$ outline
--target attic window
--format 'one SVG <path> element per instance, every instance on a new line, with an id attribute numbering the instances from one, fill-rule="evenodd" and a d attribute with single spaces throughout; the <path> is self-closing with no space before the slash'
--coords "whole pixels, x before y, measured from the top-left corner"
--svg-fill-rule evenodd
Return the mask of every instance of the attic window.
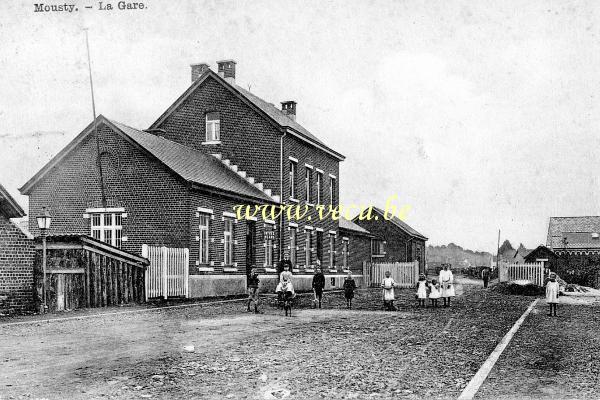
<path id="1" fill-rule="evenodd" d="M 210 112 L 206 114 L 206 142 L 216 142 L 220 141 L 220 116 L 218 112 Z"/>

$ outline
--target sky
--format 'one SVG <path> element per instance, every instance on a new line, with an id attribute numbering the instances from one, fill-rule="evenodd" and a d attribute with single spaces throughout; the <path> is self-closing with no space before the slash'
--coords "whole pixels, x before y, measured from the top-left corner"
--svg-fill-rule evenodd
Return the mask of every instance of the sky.
<path id="1" fill-rule="evenodd" d="M 26 210 L 28 199 L 17 192 L 20 187 L 92 120 L 84 28 L 89 29 L 97 113 L 141 129 L 147 128 L 190 84 L 190 63 L 208 62 L 214 70 L 218 59 L 237 60 L 237 83 L 274 104 L 287 100 L 297 100 L 297 120 L 326 143 L 347 157 L 340 167 L 340 200 L 346 204 L 370 204 L 384 208 L 387 197 L 398 196 L 395 204 L 411 206 L 405 220 L 437 245 L 453 242 L 467 248 L 495 252 L 498 235 L 532 248 L 545 242 L 549 216 L 600 215 L 600 168 L 598 124 L 600 116 L 600 4 L 593 1 L 255 1 L 145 1 L 145 10 L 101 11 L 94 1 L 75 1 L 77 13 L 34 13 L 34 2 L 9 1 L 0 3 L 0 181 Z"/>

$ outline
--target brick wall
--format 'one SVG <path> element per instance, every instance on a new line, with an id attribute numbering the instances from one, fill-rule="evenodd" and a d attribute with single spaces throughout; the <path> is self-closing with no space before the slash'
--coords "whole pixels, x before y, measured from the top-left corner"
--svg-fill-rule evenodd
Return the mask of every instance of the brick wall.
<path id="1" fill-rule="evenodd" d="M 247 270 L 246 259 L 246 246 L 248 226 L 254 222 L 244 220 L 234 221 L 233 227 L 234 231 L 234 260 L 237 265 L 224 265 L 224 218 L 223 213 L 235 213 L 234 206 L 239 205 L 254 204 L 241 200 L 236 201 L 228 197 L 196 191 L 191 193 L 190 224 L 191 239 L 190 243 L 190 274 L 207 274 L 223 272 L 223 268 L 237 268 L 239 274 L 246 274 Z M 259 216 L 254 223 L 256 231 L 255 242 L 256 253 L 254 266 L 259 267 L 265 267 L 266 254 L 265 231 L 275 230 L 273 265 L 266 266 L 271 269 L 278 261 L 278 225 L 267 223 Z M 209 229 L 210 243 L 209 250 L 209 264 L 199 264 L 199 240 L 200 234 L 199 229 L 200 213 L 210 216 Z M 214 268 L 212 272 L 200 272 L 199 267 Z M 198 208 L 209 210 L 213 213 L 199 212 Z M 228 270 L 227 273 L 237 273 Z"/>
<path id="2" fill-rule="evenodd" d="M 33 310 L 33 295 L 34 291 L 33 284 L 33 274 L 35 251 L 33 240 L 28 238 L 20 229 L 9 220 L 0 215 L 0 313 L 9 313 L 29 311 Z"/>
<path id="3" fill-rule="evenodd" d="M 329 174 L 336 176 L 335 197 L 337 202 L 332 205 L 337 206 L 339 201 L 339 161 L 326 153 L 288 134 L 284 138 L 283 196 L 282 201 L 288 204 L 304 206 L 306 202 L 305 178 L 306 164 L 313 167 L 311 171 L 312 179 L 313 199 L 316 199 L 315 189 L 317 169 L 322 170 L 323 185 L 321 203 L 328 207 L 332 200 L 329 191 Z M 297 264 L 302 266 L 306 264 L 305 248 L 306 244 L 306 226 L 313 227 L 311 231 L 313 247 L 313 265 L 317 256 L 316 250 L 317 230 L 322 228 L 323 234 L 323 254 L 322 265 L 327 268 L 331 267 L 329 256 L 331 250 L 329 246 L 329 231 L 336 231 L 336 263 L 341 266 L 341 254 L 342 244 L 338 229 L 340 224 L 330 218 L 320 220 L 316 207 L 309 207 L 308 216 L 300 221 L 291 221 L 298 225 L 297 230 Z M 297 159 L 296 184 L 296 195 L 297 203 L 290 200 L 290 157 Z M 284 217 L 284 233 L 283 242 L 284 250 L 291 251 L 289 231 L 291 227 L 288 220 Z"/>
<path id="4" fill-rule="evenodd" d="M 208 77 L 158 128 L 163 129 L 167 132 L 162 134 L 165 138 L 208 153 L 221 153 L 225 159 L 229 159 L 257 181 L 263 183 L 267 189 L 271 189 L 273 194 L 280 194 L 280 143 L 281 134 L 280 130 L 245 103 L 238 97 L 212 77 Z M 216 145 L 202 145 L 206 137 L 206 116 L 207 112 L 220 112 L 220 135 L 221 143 Z"/>
<path id="5" fill-rule="evenodd" d="M 344 238 L 348 238 L 349 246 L 348 265 L 354 274 L 362 274 L 362 270 L 363 262 L 371 262 L 371 238 L 367 236 L 343 229 L 340 229 L 342 240 Z M 341 261 L 342 253 L 340 249 L 340 263 Z"/>
<path id="6" fill-rule="evenodd" d="M 129 239 L 121 245 L 124 250 L 140 254 L 142 244 L 173 247 L 189 247 L 189 190 L 185 182 L 174 177 L 170 171 L 160 163 L 151 158 L 105 125 L 100 125 L 99 130 L 108 207 L 123 207 L 127 216 L 123 221 L 123 235 Z M 90 235 L 90 219 L 83 216 L 87 208 L 101 207 L 101 194 L 97 166 L 95 135 L 92 133 L 56 167 L 51 170 L 29 193 L 29 224 L 32 234 L 39 235 L 35 218 L 43 206 L 47 206 L 53 218 L 48 234 L 81 234 Z"/>

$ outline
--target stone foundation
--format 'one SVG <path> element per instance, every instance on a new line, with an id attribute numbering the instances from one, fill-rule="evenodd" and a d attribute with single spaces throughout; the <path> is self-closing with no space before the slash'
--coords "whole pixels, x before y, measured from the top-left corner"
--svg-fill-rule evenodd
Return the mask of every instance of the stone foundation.
<path id="1" fill-rule="evenodd" d="M 247 290 L 247 279 L 245 275 L 189 275 L 189 298 L 216 297 L 238 295 L 246 294 Z"/>

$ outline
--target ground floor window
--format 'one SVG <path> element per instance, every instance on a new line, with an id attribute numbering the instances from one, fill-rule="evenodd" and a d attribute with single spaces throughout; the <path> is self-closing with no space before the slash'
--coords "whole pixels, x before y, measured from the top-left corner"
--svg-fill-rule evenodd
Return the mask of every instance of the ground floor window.
<path id="1" fill-rule="evenodd" d="M 343 266 L 346 270 L 348 267 L 349 245 L 349 240 L 347 239 L 343 239 L 342 256 L 342 260 Z"/>
<path id="2" fill-rule="evenodd" d="M 330 234 L 329 237 L 329 264 L 330 268 L 335 268 L 336 264 L 336 238 L 334 234 Z"/>
<path id="3" fill-rule="evenodd" d="M 275 233 L 274 226 L 269 225 L 265 227 L 264 235 L 265 255 L 265 267 L 273 267 L 274 263 L 275 239 Z"/>
<path id="4" fill-rule="evenodd" d="M 107 212 L 105 213 L 91 213 L 91 236 L 95 239 L 99 240 L 116 247 L 120 248 L 122 244 L 122 212 Z"/>
<path id="5" fill-rule="evenodd" d="M 200 214 L 199 221 L 199 264 L 209 264 L 209 246 L 210 238 L 209 234 L 210 222 L 210 215 L 206 214 Z"/>
<path id="6" fill-rule="evenodd" d="M 375 256 L 380 256 L 385 255 L 384 241 L 376 239 L 375 238 L 372 242 L 372 254 Z"/>
<path id="7" fill-rule="evenodd" d="M 310 267 L 312 264 L 312 242 L 311 231 L 307 230 L 305 233 L 305 257 L 306 267 Z"/>
<path id="8" fill-rule="evenodd" d="M 232 265 L 234 261 L 234 255 L 233 246 L 234 242 L 233 238 L 234 234 L 234 223 L 233 219 L 229 218 L 224 218 L 224 265 Z"/>
<path id="9" fill-rule="evenodd" d="M 290 256 L 290 260 L 293 266 L 295 267 L 297 262 L 297 254 L 296 250 L 297 246 L 297 231 L 295 227 L 290 227 L 290 250 L 289 252 Z"/>

